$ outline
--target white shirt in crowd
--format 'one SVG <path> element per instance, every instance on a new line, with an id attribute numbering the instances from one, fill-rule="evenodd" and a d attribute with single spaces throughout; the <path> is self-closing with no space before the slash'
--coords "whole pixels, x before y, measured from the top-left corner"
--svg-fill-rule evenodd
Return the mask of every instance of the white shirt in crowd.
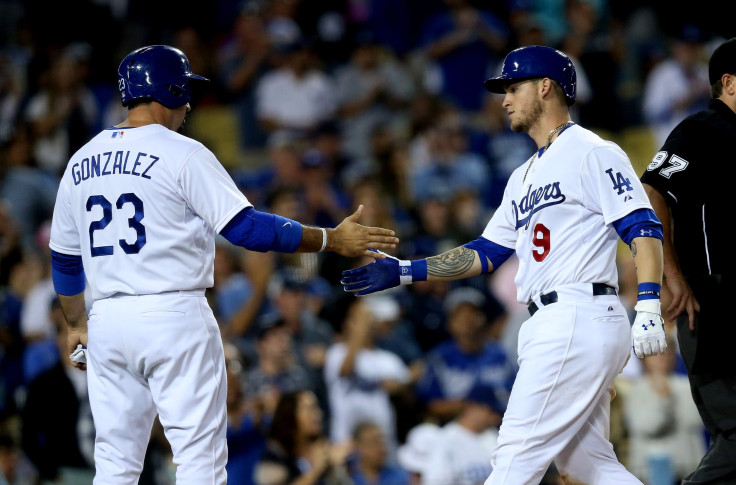
<path id="1" fill-rule="evenodd" d="M 381 386 L 382 381 L 392 380 L 407 383 L 410 377 L 408 368 L 398 356 L 391 352 L 380 349 L 361 349 L 356 356 L 353 374 L 340 378 L 340 368 L 347 354 L 348 348 L 344 343 L 336 343 L 328 349 L 324 371 L 330 406 L 331 416 L 330 437 L 333 442 L 343 442 L 351 438 L 356 425 L 365 421 L 370 421 L 380 426 L 386 437 L 392 459 L 394 456 L 397 444 L 395 418 L 389 395 Z"/>
<path id="2" fill-rule="evenodd" d="M 329 79 L 323 72 L 313 70 L 298 79 L 290 69 L 280 69 L 264 75 L 257 88 L 257 114 L 260 119 L 270 119 L 290 128 L 299 129 L 306 129 L 331 118 L 335 112 L 336 104 L 335 90 Z"/>
<path id="3" fill-rule="evenodd" d="M 450 422 L 441 429 L 434 441 L 434 446 L 429 455 L 426 468 L 422 476 L 422 485 L 472 485 L 483 484 L 492 471 L 491 456 L 497 436 L 497 431 L 493 430 L 482 433 L 476 433 L 454 422 Z"/>

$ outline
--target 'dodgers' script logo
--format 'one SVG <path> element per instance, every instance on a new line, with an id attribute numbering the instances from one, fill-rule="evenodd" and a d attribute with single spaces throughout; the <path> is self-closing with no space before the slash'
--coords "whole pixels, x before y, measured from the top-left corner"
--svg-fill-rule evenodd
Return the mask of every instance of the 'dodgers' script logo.
<path id="1" fill-rule="evenodd" d="M 530 184 L 525 196 L 520 199 L 518 206 L 516 201 L 512 200 L 512 205 L 516 222 L 516 229 L 523 227 L 528 228 L 530 220 L 533 214 L 545 208 L 562 203 L 567 199 L 560 189 L 560 182 L 555 182 L 533 190 Z"/>

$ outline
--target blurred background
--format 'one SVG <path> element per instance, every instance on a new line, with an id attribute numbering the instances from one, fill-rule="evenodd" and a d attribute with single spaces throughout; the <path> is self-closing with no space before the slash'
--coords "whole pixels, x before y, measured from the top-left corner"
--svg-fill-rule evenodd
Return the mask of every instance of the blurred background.
<path id="1" fill-rule="evenodd" d="M 196 73 L 212 79 L 194 98 L 183 132 L 211 148 L 255 207 L 310 224 L 333 227 L 362 203 L 366 208 L 360 223 L 394 229 L 402 242 L 393 255 L 410 260 L 437 254 L 476 238 L 500 203 L 507 178 L 536 149 L 527 135 L 510 132 L 499 96 L 483 92 L 483 80 L 497 73 L 506 53 L 517 46 L 539 44 L 560 48 L 574 60 L 579 78 L 573 120 L 622 146 L 640 175 L 676 123 L 708 104 L 707 60 L 717 45 L 732 35 L 727 15 L 714 15 L 709 8 L 673 9 L 670 2 L 618 0 L 230 0 L 165 2 L 132 0 L 1 0 L 0 5 L 0 484 L 88 484 L 93 476 L 94 426 L 88 404 L 85 374 L 68 366 L 64 325 L 50 278 L 48 234 L 58 183 L 69 156 L 99 131 L 126 119 L 116 89 L 117 65 L 126 54 L 142 45 L 167 44 L 183 49 Z M 488 460 L 516 371 L 516 334 L 527 313 L 515 300 L 513 257 L 494 274 L 451 283 L 422 282 L 359 300 L 341 291 L 340 271 L 368 262 L 327 253 L 288 255 L 252 253 L 218 239 L 214 287 L 206 292 L 223 331 L 229 374 L 229 484 L 289 483 L 300 475 L 296 462 L 329 470 L 322 483 L 480 485 L 491 470 Z M 620 460 L 645 483 L 671 485 L 694 469 L 708 445 L 674 341 L 669 354 L 640 362 L 634 357 L 617 380 L 611 415 L 611 438 Z M 432 443 L 459 426 L 471 432 L 458 447 L 486 451 L 478 460 L 458 464 L 452 479 L 433 476 Z M 171 451 L 159 424 L 155 424 L 140 484 L 174 484 Z M 636 279 L 628 248 L 620 248 L 621 297 L 631 310 L 636 300 Z M 543 483 L 561 483 L 552 466 Z M 348 351 L 358 357 L 345 367 Z"/>

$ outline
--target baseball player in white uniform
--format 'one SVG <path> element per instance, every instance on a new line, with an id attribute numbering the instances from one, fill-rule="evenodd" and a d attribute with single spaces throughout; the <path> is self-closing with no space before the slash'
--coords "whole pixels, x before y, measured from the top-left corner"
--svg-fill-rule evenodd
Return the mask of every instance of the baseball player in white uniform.
<path id="1" fill-rule="evenodd" d="M 639 358 L 667 349 L 659 298 L 662 275 L 662 228 L 624 151 L 571 121 L 568 108 L 574 102 L 576 77 L 573 64 L 564 53 L 544 46 L 526 46 L 508 53 L 500 75 L 484 83 L 490 92 L 505 93 L 503 104 L 514 132 L 527 132 L 540 149 L 510 176 L 502 202 L 479 239 L 440 255 L 413 261 L 385 259 L 342 273 L 345 289 L 360 295 L 419 280 L 454 280 L 493 271 L 515 251 L 520 262 L 516 280 L 518 301 L 529 306 L 530 317 L 521 327 L 518 344 L 519 368 L 492 458 L 493 470 L 485 485 L 538 484 L 553 460 L 562 474 L 585 484 L 640 484 L 618 461 L 608 438 L 610 397 L 607 390 L 628 359 L 631 344 Z M 617 294 L 616 250 L 619 237 L 631 246 L 639 283 L 637 315 L 632 328 Z"/>
<path id="2" fill-rule="evenodd" d="M 357 225 L 362 207 L 334 229 L 303 226 L 295 221 L 255 210 L 211 152 L 200 143 L 177 133 L 188 112 L 193 83 L 207 80 L 192 73 L 187 57 L 179 50 L 165 45 L 141 47 L 125 57 L 119 68 L 119 88 L 123 104 L 129 108 L 128 118 L 121 124 L 102 131 L 71 157 L 59 187 L 53 218 L 50 241 L 54 285 L 68 323 L 70 350 L 88 345 L 86 364 L 90 401 L 97 433 L 95 447 L 96 484 L 137 484 L 155 415 L 159 415 L 177 465 L 177 484 L 226 484 L 226 377 L 224 355 L 218 326 L 204 297 L 205 288 L 212 287 L 215 232 L 232 242 L 254 251 L 309 252 L 332 250 L 348 257 L 374 253 L 368 249 L 390 248 L 397 242 L 392 231 Z M 85 276 L 94 301 L 87 316 L 84 300 Z"/>

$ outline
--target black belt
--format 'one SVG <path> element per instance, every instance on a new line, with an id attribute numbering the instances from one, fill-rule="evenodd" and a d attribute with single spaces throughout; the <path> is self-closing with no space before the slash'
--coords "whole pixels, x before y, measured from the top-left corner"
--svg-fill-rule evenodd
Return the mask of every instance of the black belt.
<path id="1" fill-rule="evenodd" d="M 601 283 L 592 283 L 592 293 L 594 296 L 607 295 L 616 295 L 616 291 L 615 288 L 609 285 Z M 540 302 L 545 306 L 558 302 L 558 295 L 556 291 L 552 291 L 540 296 Z M 536 303 L 533 301 L 529 303 L 528 308 L 529 313 L 533 316 L 539 309 Z"/>

